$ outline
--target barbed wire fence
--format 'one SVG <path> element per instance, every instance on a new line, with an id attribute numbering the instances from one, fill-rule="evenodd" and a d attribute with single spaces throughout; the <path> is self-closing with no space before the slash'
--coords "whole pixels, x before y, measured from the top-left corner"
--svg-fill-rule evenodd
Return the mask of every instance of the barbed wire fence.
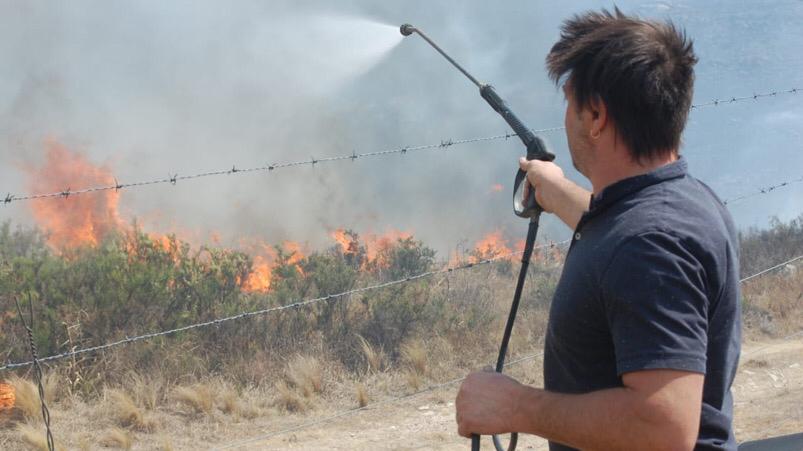
<path id="1" fill-rule="evenodd" d="M 490 264 L 494 262 L 511 258 L 521 254 L 523 252 L 512 252 L 477 261 L 424 272 L 395 280 L 354 289 L 300 301 L 280 306 L 245 312 L 208 321 L 196 323 L 176 328 L 129 337 L 97 346 L 73 350 L 37 359 L 41 363 L 52 362 L 81 355 L 94 353 L 142 341 L 174 334 L 186 331 L 218 325 L 229 322 L 293 309 L 297 309 L 314 304 L 328 302 L 335 302 L 346 299 L 355 294 L 377 290 L 407 283 L 443 274 L 448 274 Z M 34 360 L 21 362 L 10 362 L 0 367 L 0 372 L 27 367 L 35 364 Z M 536 249 L 552 248 L 567 244 L 572 240 L 565 240 L 560 242 L 538 245 Z"/>
<path id="2" fill-rule="evenodd" d="M 301 423 L 294 426 L 226 445 L 215 449 L 230 449 L 248 444 L 266 440 L 285 434 L 325 424 L 347 416 L 355 415 L 361 412 L 404 401 L 413 397 L 460 383 L 466 378 L 461 377 L 437 383 L 411 393 L 394 397 L 360 407 L 341 411 L 327 417 Z M 803 259 L 803 254 L 743 278 L 739 282 L 744 283 L 784 267 L 799 260 Z M 543 355 L 543 351 L 515 359 L 506 364 L 505 367 L 513 366 L 523 362 L 537 358 Z M 743 357 L 753 356 L 773 346 L 772 344 L 745 353 Z M 782 343 L 802 335 L 803 331 L 799 331 L 781 338 Z"/>
<path id="3" fill-rule="evenodd" d="M 49 449 L 53 449 L 53 438 L 50 430 L 49 415 L 44 399 L 41 363 L 59 360 L 84 354 L 94 353 L 141 341 L 220 324 L 241 319 L 264 315 L 280 311 L 300 308 L 322 302 L 332 302 L 360 293 L 406 283 L 440 274 L 445 274 L 487 264 L 519 254 L 516 252 L 466 264 L 422 273 L 404 278 L 280 306 L 247 312 L 168 330 L 149 333 L 87 348 L 77 349 L 39 359 L 37 355 L 31 329 L 25 323 L 20 308 L 20 316 L 28 332 L 33 352 L 33 360 L 24 362 L 10 362 L 0 368 L 0 372 L 31 366 L 35 367 L 43 414 L 47 431 L 47 444 Z M 115 182 L 111 185 L 91 187 L 74 190 L 69 188 L 56 192 L 17 196 L 9 193 L 0 201 L 5 205 L 13 202 L 57 198 L 67 199 L 71 196 L 159 184 L 175 184 L 180 181 L 223 175 L 243 174 L 262 171 L 270 172 L 279 169 L 323 163 L 396 154 L 404 154 L 420 151 L 450 148 L 455 145 L 514 138 L 512 132 L 498 135 L 458 140 L 442 140 L 440 143 L 391 149 L 380 151 L 331 157 L 265 165 L 241 169 L 233 166 L 229 169 L 185 175 L 172 174 L 165 178 L 126 183 Z M 713 101 L 692 105 L 691 110 L 777 96 L 781 94 L 797 94 L 798 88 Z M 353 409 L 319 420 L 252 439 L 242 444 L 261 440 L 285 433 L 306 428 L 365 410 L 367 406 L 363 408 Z M 399 401 L 461 382 L 464 378 L 458 378 L 428 387 L 419 391 L 370 405 L 374 407 Z M 724 201 L 725 204 L 736 202 L 803 181 L 802 177 L 762 188 L 753 193 L 746 194 Z M 799 256 L 742 279 L 742 283 L 771 272 L 803 258 Z M 541 352 L 509 362 L 507 367 L 539 357 Z M 537 134 L 563 130 L 564 126 L 534 130 Z M 566 240 L 553 246 L 570 242 Z"/>
<path id="4" fill-rule="evenodd" d="M 342 161 L 355 161 L 360 159 L 398 154 L 403 155 L 421 151 L 444 150 L 456 146 L 473 143 L 501 140 L 516 137 L 515 133 L 510 132 L 491 136 L 462 139 L 445 139 L 437 143 L 414 146 L 401 147 L 378 151 L 362 153 L 354 151 L 350 154 L 320 158 L 311 157 L 307 159 L 289 162 L 272 163 L 248 167 L 233 165 L 229 168 L 218 170 L 182 175 L 178 173 L 171 173 L 166 177 L 123 183 L 116 180 L 111 184 L 75 189 L 67 187 L 59 191 L 20 195 L 16 195 L 9 192 L 0 201 L 4 206 L 16 202 L 59 198 L 66 199 L 80 195 L 110 191 L 119 191 L 125 189 L 156 185 L 175 185 L 180 181 L 185 181 L 217 176 L 232 175 L 241 175 L 258 172 L 272 172 L 277 170 L 303 166 L 314 166 L 321 164 Z M 690 110 L 725 105 L 774 97 L 781 95 L 795 95 L 802 90 L 798 88 L 792 88 L 787 90 L 778 90 L 745 96 L 716 99 L 711 101 L 692 105 Z M 540 134 L 565 130 L 563 126 L 552 127 L 532 130 L 535 134 Z"/>

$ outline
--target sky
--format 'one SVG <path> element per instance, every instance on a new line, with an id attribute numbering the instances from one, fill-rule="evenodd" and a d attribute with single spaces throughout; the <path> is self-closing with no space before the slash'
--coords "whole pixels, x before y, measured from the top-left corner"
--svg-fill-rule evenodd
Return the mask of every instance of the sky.
<path id="1" fill-rule="evenodd" d="M 107 166 L 121 182 L 216 170 L 380 150 L 505 133 L 507 126 L 480 98 L 475 87 L 416 36 L 402 40 L 397 25 L 408 21 L 421 28 L 479 79 L 493 84 L 527 125 L 536 129 L 563 125 L 564 97 L 546 75 L 543 59 L 558 36 L 561 21 L 584 10 L 612 7 L 613 3 L 590 1 L 343 1 L 69 1 L 0 1 L 0 192 L 27 194 L 26 167 L 41 165 L 50 139 L 85 155 L 94 163 Z M 270 242 L 297 241 L 316 247 L 331 243 L 328 234 L 337 227 L 379 233 L 391 228 L 411 232 L 443 254 L 497 229 L 514 239 L 525 235 L 527 222 L 511 214 L 511 185 L 522 145 L 513 139 L 451 147 L 445 150 L 199 180 L 122 191 L 119 204 L 124 217 L 154 231 L 193 230 L 202 235 L 218 232 L 224 243 L 253 235 Z M 695 103 L 803 87 L 803 0 L 713 1 L 618 1 L 618 8 L 644 17 L 673 20 L 692 37 L 697 55 Z M 682 150 L 693 173 L 726 199 L 803 175 L 803 93 L 701 109 L 691 113 Z M 731 211 L 739 228 L 764 227 L 773 216 L 786 221 L 803 214 L 802 183 L 731 205 Z M 543 136 L 570 178 L 585 186 L 590 186 L 571 166 L 564 133 L 554 131 Z M 34 220 L 25 201 L 0 207 L 0 219 L 28 225 Z M 542 219 L 542 239 L 561 240 L 571 234 L 555 217 Z"/>

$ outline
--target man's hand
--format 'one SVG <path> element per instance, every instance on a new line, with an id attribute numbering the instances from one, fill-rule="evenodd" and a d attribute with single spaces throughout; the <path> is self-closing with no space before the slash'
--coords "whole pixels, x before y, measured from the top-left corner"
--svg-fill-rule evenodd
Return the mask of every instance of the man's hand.
<path id="1" fill-rule="evenodd" d="M 528 160 L 523 157 L 519 159 L 520 168 L 527 173 L 527 181 L 530 183 L 524 186 L 524 194 L 525 198 L 529 196 L 530 186 L 534 187 L 536 192 L 536 200 L 543 210 L 548 213 L 555 212 L 555 206 L 559 200 L 557 195 L 561 188 L 561 183 L 565 178 L 563 171 L 559 166 L 552 162 L 548 162 L 537 160 Z"/>
<path id="2" fill-rule="evenodd" d="M 554 163 L 537 160 L 528 160 L 521 158 L 519 162 L 521 170 L 526 171 L 528 184 L 525 188 L 525 197 L 530 186 L 535 187 L 537 203 L 548 213 L 554 213 L 574 231 L 582 215 L 589 207 L 591 193 L 575 184 L 565 177 L 562 169 Z"/>
<path id="3" fill-rule="evenodd" d="M 513 379 L 500 373 L 490 372 L 477 372 L 469 375 L 462 383 L 455 402 L 458 431 L 459 435 L 469 437 L 473 434 L 488 435 L 512 432 L 512 420 L 518 409 L 518 403 L 521 391 L 525 387 Z"/>

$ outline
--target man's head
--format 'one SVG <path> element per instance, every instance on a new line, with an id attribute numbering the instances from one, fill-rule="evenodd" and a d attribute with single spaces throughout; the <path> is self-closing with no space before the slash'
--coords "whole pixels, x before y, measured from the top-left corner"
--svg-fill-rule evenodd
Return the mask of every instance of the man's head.
<path id="1" fill-rule="evenodd" d="M 560 40 L 553 46 L 546 60 L 550 77 L 558 84 L 563 81 L 568 103 L 566 122 L 569 143 L 575 165 L 582 173 L 592 158 L 600 134 L 607 131 L 612 136 L 613 142 L 623 144 L 634 162 L 644 163 L 669 156 L 677 152 L 691 103 L 694 77 L 693 67 L 697 61 L 691 41 L 671 23 L 645 20 L 627 16 L 616 8 L 613 13 L 606 10 L 578 15 L 563 24 Z"/>

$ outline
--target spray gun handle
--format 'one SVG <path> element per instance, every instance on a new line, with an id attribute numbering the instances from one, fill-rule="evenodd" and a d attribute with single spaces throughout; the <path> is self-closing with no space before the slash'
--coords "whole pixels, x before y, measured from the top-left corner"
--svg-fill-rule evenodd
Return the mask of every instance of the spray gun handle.
<path id="1" fill-rule="evenodd" d="M 496 92 L 492 85 L 485 84 L 480 87 L 480 94 L 492 108 L 504 118 L 527 148 L 527 160 L 554 161 L 555 155 L 548 151 L 542 140 L 526 127 L 510 109 L 502 98 Z M 535 190 L 530 186 L 528 198 L 523 199 L 523 183 L 526 179 L 526 172 L 519 170 L 516 175 L 514 182 L 514 193 L 513 198 L 514 212 L 517 216 L 525 218 L 532 218 L 540 214 L 542 210 L 535 200 Z"/>

